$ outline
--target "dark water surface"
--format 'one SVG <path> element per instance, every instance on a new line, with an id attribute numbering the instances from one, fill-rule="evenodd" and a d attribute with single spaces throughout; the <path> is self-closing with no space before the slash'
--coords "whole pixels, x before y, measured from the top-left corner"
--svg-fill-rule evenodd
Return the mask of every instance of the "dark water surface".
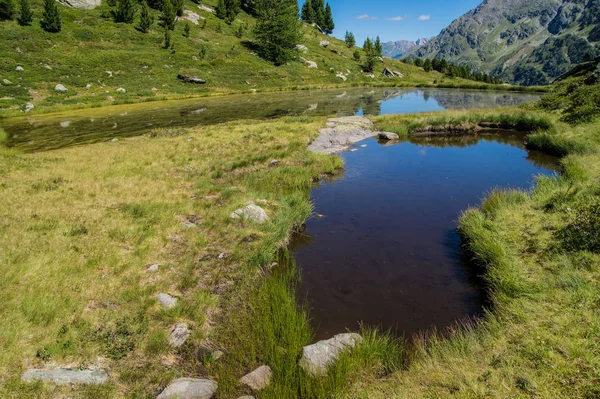
<path id="1" fill-rule="evenodd" d="M 407 335 L 433 327 L 442 328 L 464 317 L 477 315 L 482 306 L 482 292 L 469 279 L 469 274 L 461 258 L 460 239 L 456 232 L 457 220 L 462 210 L 479 204 L 486 192 L 495 187 L 528 188 L 536 175 L 553 173 L 557 166 L 556 159 L 534 151 L 526 151 L 522 145 L 524 137 L 521 133 L 504 133 L 461 138 L 419 138 L 385 146 L 372 139 L 364 141 L 354 147 L 357 151 L 343 153 L 346 170 L 338 180 L 322 183 L 311 191 L 316 213 L 324 216 L 310 219 L 305 232 L 296 236 L 291 247 L 304 279 L 298 291 L 299 300 L 308 299 L 317 339 L 328 338 L 347 329 L 357 330 L 359 323 L 393 329 L 396 333 Z"/>
<path id="2" fill-rule="evenodd" d="M 350 89 L 303 91 L 294 92 L 236 95 L 217 98 L 204 98 L 185 100 L 178 100 L 80 110 L 47 115 L 30 116 L 0 120 L 0 125 L 8 134 L 8 145 L 24 151 L 39 151 L 109 140 L 120 137 L 128 137 L 177 128 L 220 123 L 243 119 L 266 119 L 284 116 L 367 115 L 410 113 L 452 109 L 489 108 L 521 104 L 539 99 L 539 95 L 522 93 L 447 89 L 381 88 L 356 88 Z"/>

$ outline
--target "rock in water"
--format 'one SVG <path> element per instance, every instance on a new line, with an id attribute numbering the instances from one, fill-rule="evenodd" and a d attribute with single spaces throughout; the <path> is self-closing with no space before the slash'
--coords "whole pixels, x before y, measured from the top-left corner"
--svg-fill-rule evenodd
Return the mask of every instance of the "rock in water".
<path id="1" fill-rule="evenodd" d="M 81 9 L 92 9 L 100 5 L 101 4 L 101 0 L 59 0 L 59 2 L 71 7 Z"/>
<path id="2" fill-rule="evenodd" d="M 269 385 L 272 374 L 272 370 L 269 366 L 263 365 L 258 368 L 240 379 L 240 383 L 248 386 L 254 390 L 257 391 L 262 389 Z"/>
<path id="3" fill-rule="evenodd" d="M 389 132 L 381 132 L 378 134 L 378 138 L 381 140 L 398 140 L 399 138 L 399 136 L 397 134 Z"/>
<path id="4" fill-rule="evenodd" d="M 245 207 L 239 209 L 231 213 L 230 217 L 234 219 L 239 219 L 253 222 L 259 224 L 265 223 L 269 218 L 265 211 L 260 207 L 254 204 L 250 204 Z"/>
<path id="5" fill-rule="evenodd" d="M 317 375 L 324 374 L 329 366 L 335 361 L 344 350 L 352 348 L 358 343 L 362 342 L 362 338 L 359 334 L 353 333 L 339 334 L 328 340 L 324 340 L 304 347 L 302 357 L 300 360 L 300 365 L 304 370 L 313 375 Z"/>
<path id="6" fill-rule="evenodd" d="M 218 387 L 217 381 L 206 379 L 184 378 L 179 378 L 170 384 L 158 395 L 157 399 L 210 399 L 215 393 Z"/>
<path id="7" fill-rule="evenodd" d="M 68 90 L 65 86 L 61 84 L 57 84 L 54 89 L 56 91 L 62 92 L 66 92 Z"/>
<path id="8" fill-rule="evenodd" d="M 77 384 L 101 384 L 108 381 L 108 374 L 103 370 L 94 370 L 88 369 L 84 370 L 64 369 L 55 369 L 51 370 L 37 369 L 27 370 L 20 379 L 26 382 L 49 381 L 58 385 Z"/>
<path id="9" fill-rule="evenodd" d="M 187 324 L 183 323 L 177 323 L 171 331 L 169 339 L 169 344 L 175 347 L 179 347 L 183 345 L 190 334 Z"/>
<path id="10" fill-rule="evenodd" d="M 206 82 L 206 81 L 200 78 L 193 76 L 186 75 L 182 74 L 180 74 L 176 77 L 186 83 L 203 84 L 207 83 Z"/>
<path id="11" fill-rule="evenodd" d="M 158 293 L 157 298 L 162 307 L 168 309 L 172 308 L 176 306 L 178 300 L 176 298 L 164 293 Z"/>

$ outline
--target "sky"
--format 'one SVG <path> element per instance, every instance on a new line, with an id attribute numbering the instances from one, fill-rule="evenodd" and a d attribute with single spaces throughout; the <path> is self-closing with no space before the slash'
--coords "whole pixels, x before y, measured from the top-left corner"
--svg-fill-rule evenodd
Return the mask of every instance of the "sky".
<path id="1" fill-rule="evenodd" d="M 413 40 L 435 36 L 455 19 L 480 4 L 482 0 L 462 0 L 458 1 L 438 0 L 416 0 L 411 1 L 395 0 L 328 0 L 331 5 L 336 26 L 334 36 L 343 39 L 346 30 L 353 32 L 357 40 L 357 44 L 361 45 L 366 37 L 376 37 L 378 34 L 383 42 L 402 40 Z M 305 0 L 299 0 L 301 7 Z"/>

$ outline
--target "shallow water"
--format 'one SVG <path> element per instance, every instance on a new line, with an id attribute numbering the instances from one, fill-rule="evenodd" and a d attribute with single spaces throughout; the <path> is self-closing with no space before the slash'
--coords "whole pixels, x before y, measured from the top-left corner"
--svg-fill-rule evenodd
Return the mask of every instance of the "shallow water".
<path id="1" fill-rule="evenodd" d="M 317 339 L 328 338 L 337 333 L 358 329 L 359 323 L 391 329 L 398 334 L 408 336 L 419 331 L 448 326 L 460 319 L 479 314 L 483 304 L 482 290 L 473 283 L 460 252 L 460 238 L 456 232 L 457 220 L 462 210 L 478 205 L 486 192 L 495 187 L 527 188 L 533 181 L 535 175 L 553 173 L 557 166 L 556 159 L 538 152 L 524 150 L 522 133 L 505 133 L 466 137 L 424 137 L 389 145 L 381 145 L 374 139 L 363 141 L 353 148 L 357 151 L 343 153 L 346 170 L 340 178 L 316 186 L 312 191 L 315 213 L 323 215 L 308 220 L 305 231 L 294 238 L 291 249 L 302 273 L 303 279 L 298 291 L 299 300 L 308 300 Z"/>
<path id="2" fill-rule="evenodd" d="M 8 145 L 27 152 L 53 149 L 151 133 L 168 131 L 177 128 L 220 123 L 243 119 L 267 119 L 285 116 L 364 115 L 396 114 L 455 109 L 486 108 L 514 105 L 537 100 L 539 96 L 535 94 L 447 89 L 379 88 L 356 88 L 354 89 L 324 90 L 238 95 L 222 97 L 158 102 L 81 110 L 47 115 L 19 117 L 0 121 L 1 125 L 8 133 Z"/>

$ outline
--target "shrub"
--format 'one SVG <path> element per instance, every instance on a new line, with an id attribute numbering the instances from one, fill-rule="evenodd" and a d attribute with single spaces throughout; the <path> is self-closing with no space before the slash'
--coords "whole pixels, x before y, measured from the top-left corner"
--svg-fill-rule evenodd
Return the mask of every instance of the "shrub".
<path id="1" fill-rule="evenodd" d="M 115 22 L 129 23 L 133 23 L 135 18 L 136 10 L 136 2 L 133 0 L 118 0 L 117 9 L 113 11 L 113 17 Z"/>
<path id="2" fill-rule="evenodd" d="M 59 10 L 57 4 L 55 0 L 44 0 L 43 11 L 41 23 L 41 27 L 48 32 L 55 33 L 60 32 L 62 27 L 62 23 Z"/>
<path id="3" fill-rule="evenodd" d="M 20 0 L 20 10 L 18 19 L 18 23 L 23 26 L 30 26 L 33 20 L 33 13 L 30 6 L 29 1 L 30 0 Z"/>
<path id="4" fill-rule="evenodd" d="M 12 20 L 14 17 L 15 13 L 15 9 L 14 5 L 13 0 L 0 0 L 0 20 Z"/>
<path id="5" fill-rule="evenodd" d="M 151 13 L 148 4 L 144 1 L 141 6 L 140 15 L 140 20 L 137 29 L 144 33 L 147 33 L 154 22 L 154 17 Z"/>

